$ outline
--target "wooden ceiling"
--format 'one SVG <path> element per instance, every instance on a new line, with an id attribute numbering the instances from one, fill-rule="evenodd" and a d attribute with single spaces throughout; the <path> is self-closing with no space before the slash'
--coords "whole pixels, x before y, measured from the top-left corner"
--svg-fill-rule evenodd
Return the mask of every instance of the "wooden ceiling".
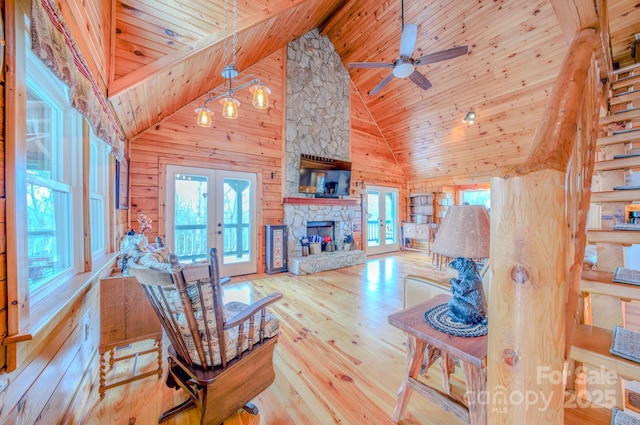
<path id="1" fill-rule="evenodd" d="M 517 163 L 524 159 L 569 43 L 554 8 L 564 0 L 481 0 L 475 1 L 405 0 L 405 22 L 419 25 L 414 57 L 466 44 L 470 51 L 464 56 L 418 68 L 434 85 L 424 92 L 408 79 L 395 79 L 373 97 L 367 94 L 391 71 L 387 69 L 349 69 L 352 80 L 409 180 L 424 180 L 446 175 L 483 176 L 498 166 Z M 108 95 L 126 136 L 130 140 L 196 100 L 221 83 L 224 51 L 224 3 L 201 0 L 115 0 L 115 39 Z M 401 0 L 239 0 L 238 5 L 237 67 L 241 72 L 313 28 L 317 28 L 332 41 L 344 64 L 356 61 L 393 62 L 398 56 L 401 33 Z M 612 58 L 624 66 L 631 62 L 630 48 L 634 33 L 640 32 L 640 9 L 632 0 L 608 0 L 608 10 Z M 460 121 L 470 109 L 478 114 L 476 123 L 470 126 Z"/>

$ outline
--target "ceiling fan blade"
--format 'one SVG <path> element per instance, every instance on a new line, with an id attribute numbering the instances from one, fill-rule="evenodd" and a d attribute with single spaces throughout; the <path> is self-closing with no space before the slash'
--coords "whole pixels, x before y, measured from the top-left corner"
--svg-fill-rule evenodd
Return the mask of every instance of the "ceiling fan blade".
<path id="1" fill-rule="evenodd" d="M 348 64 L 349 67 L 360 68 L 393 68 L 393 64 L 391 63 L 377 62 L 353 62 Z"/>
<path id="2" fill-rule="evenodd" d="M 370 95 L 374 95 L 388 84 L 394 77 L 393 72 L 386 77 L 371 90 Z"/>
<path id="3" fill-rule="evenodd" d="M 421 65 L 428 64 L 450 59 L 466 54 L 468 51 L 468 46 L 460 46 L 449 49 L 425 55 L 418 58 L 414 61 L 414 65 Z"/>
<path id="4" fill-rule="evenodd" d="M 415 70 L 410 76 L 409 74 L 409 79 L 412 81 L 422 89 L 426 90 L 433 86 L 432 85 L 430 81 L 422 74 L 419 71 Z"/>
<path id="5" fill-rule="evenodd" d="M 405 24 L 402 33 L 400 48 L 400 56 L 411 57 L 415 46 L 417 35 L 417 24 Z"/>

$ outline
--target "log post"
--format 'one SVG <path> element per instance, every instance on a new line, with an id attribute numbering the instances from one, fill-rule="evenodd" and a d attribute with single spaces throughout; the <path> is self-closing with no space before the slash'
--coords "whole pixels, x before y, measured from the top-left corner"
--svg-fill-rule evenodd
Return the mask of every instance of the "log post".
<path id="1" fill-rule="evenodd" d="M 491 183 L 491 258 L 492 278 L 489 307 L 488 366 L 488 424 L 563 424 L 565 339 L 565 311 L 569 281 L 569 267 L 572 259 L 570 247 L 571 239 L 567 209 L 566 170 L 576 138 L 577 124 L 589 68 L 591 64 L 595 33 L 594 29 L 584 29 L 573 38 L 547 106 L 545 114 L 536 132 L 527 163 L 501 170 Z"/>

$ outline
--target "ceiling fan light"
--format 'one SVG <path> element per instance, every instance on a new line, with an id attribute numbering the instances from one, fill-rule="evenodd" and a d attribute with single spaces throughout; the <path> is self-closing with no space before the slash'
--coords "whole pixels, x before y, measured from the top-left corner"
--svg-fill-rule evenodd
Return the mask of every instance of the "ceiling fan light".
<path id="1" fill-rule="evenodd" d="M 253 95 L 253 104 L 255 108 L 262 109 L 266 109 L 269 105 L 269 101 L 268 96 L 271 92 L 271 90 L 265 86 L 258 84 L 250 88 L 250 91 Z"/>
<path id="2" fill-rule="evenodd" d="M 204 106 L 199 108 L 195 109 L 195 112 L 197 112 L 197 124 L 202 127 L 210 127 L 212 126 L 212 122 L 211 117 L 214 113 Z"/>
<path id="3" fill-rule="evenodd" d="M 395 77 L 400 78 L 405 78 L 412 74 L 414 72 L 415 68 L 413 64 L 408 62 L 406 63 L 401 63 L 397 65 L 394 67 L 392 72 Z"/>
<path id="4" fill-rule="evenodd" d="M 223 106 L 223 110 L 222 112 L 224 117 L 228 119 L 237 119 L 238 115 L 238 107 L 241 103 L 232 97 L 226 97 L 220 100 L 220 101 Z"/>

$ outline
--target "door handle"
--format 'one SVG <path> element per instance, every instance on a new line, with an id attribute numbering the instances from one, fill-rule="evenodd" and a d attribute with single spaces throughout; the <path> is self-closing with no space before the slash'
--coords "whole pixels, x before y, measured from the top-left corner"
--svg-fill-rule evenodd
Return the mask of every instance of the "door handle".
<path id="1" fill-rule="evenodd" d="M 223 232 L 219 230 L 217 233 L 219 235 L 223 234 L 221 233 Z"/>

